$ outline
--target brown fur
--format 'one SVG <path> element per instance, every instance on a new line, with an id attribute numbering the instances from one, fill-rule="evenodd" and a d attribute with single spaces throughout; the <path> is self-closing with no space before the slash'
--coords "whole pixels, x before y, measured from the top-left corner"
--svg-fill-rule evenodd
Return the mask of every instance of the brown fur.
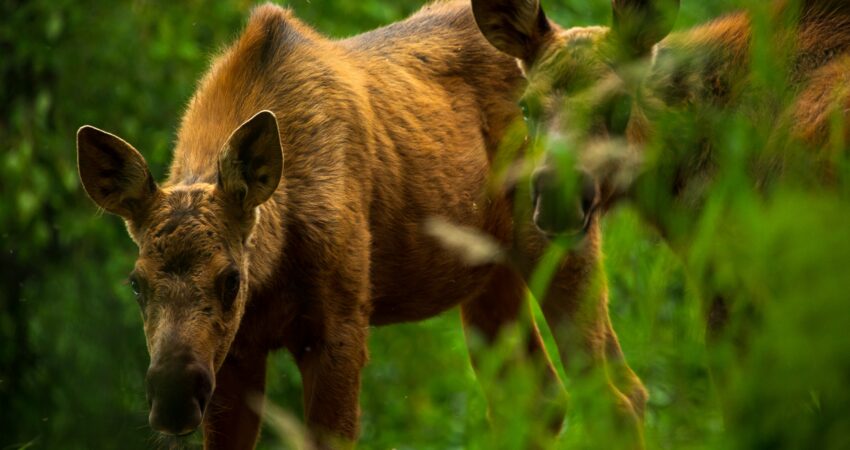
<path id="1" fill-rule="evenodd" d="M 358 435 L 359 374 L 367 359 L 366 341 L 368 326 L 425 319 L 461 303 L 467 329 L 493 343 L 504 326 L 519 317 L 525 282 L 547 243 L 526 218 L 513 222 L 513 204 L 506 191 L 485 191 L 485 182 L 499 141 L 516 115 L 515 99 L 523 84 L 515 62 L 489 46 L 476 30 L 469 8 L 460 2 L 433 3 L 406 21 L 338 42 L 321 37 L 279 6 L 256 7 L 241 38 L 214 61 L 183 116 L 169 178 L 161 187 L 155 185 L 140 154 L 121 139 L 87 126 L 78 133 L 79 170 L 86 190 L 100 206 L 127 219 L 128 230 L 141 249 L 132 280 L 145 315 L 145 330 L 152 361 L 148 377 L 152 426 L 168 433 L 191 432 L 209 402 L 204 418 L 206 448 L 252 448 L 257 437 L 260 419 L 245 401 L 264 391 L 267 352 L 285 346 L 294 356 L 303 376 L 305 419 L 324 445 L 332 445 L 334 436 L 350 441 Z M 623 359 L 607 315 L 605 287 L 599 277 L 599 243 L 596 231 L 564 262 L 542 306 L 565 360 L 572 358 L 600 368 L 610 357 L 626 381 L 621 387 L 636 404 L 611 385 L 612 399 L 628 411 L 634 428 L 646 393 Z M 470 266 L 428 233 L 424 223 L 433 216 L 487 233 L 522 257 L 517 268 L 490 264 Z M 548 363 L 535 330 L 529 353 L 542 364 Z M 550 366 L 542 392 L 559 385 Z"/>

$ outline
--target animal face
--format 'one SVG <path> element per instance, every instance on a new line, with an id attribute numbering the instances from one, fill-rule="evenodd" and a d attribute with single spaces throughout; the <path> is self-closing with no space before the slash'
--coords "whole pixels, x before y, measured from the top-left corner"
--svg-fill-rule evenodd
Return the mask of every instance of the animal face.
<path id="1" fill-rule="evenodd" d="M 637 163 L 625 144 L 626 137 L 635 138 L 642 128 L 641 114 L 635 114 L 637 91 L 641 88 L 642 66 L 634 63 L 647 59 L 652 47 L 670 32 L 673 21 L 669 11 L 677 9 L 678 0 L 662 1 L 613 0 L 614 20 L 612 27 L 581 27 L 564 30 L 546 19 L 538 1 L 505 0 L 487 1 L 473 0 L 473 8 L 477 23 L 482 32 L 494 46 L 518 59 L 529 84 L 520 102 L 530 133 L 544 148 L 544 160 L 532 175 L 533 219 L 538 228 L 548 234 L 581 234 L 586 230 L 595 211 L 610 200 L 627 180 L 622 179 Z"/>
<path id="2" fill-rule="evenodd" d="M 534 64 L 523 68 L 529 84 L 519 103 L 535 144 L 545 148 L 544 159 L 532 176 L 533 221 L 546 234 L 579 234 L 586 230 L 599 200 L 598 185 L 589 172 L 581 168 L 575 148 L 593 139 L 606 139 L 611 132 L 618 131 L 621 125 L 612 123 L 613 115 L 603 109 L 623 106 L 619 104 L 627 100 L 620 94 L 621 84 L 604 59 L 603 49 L 609 30 L 601 27 L 555 30 L 547 43 L 541 48 Z M 605 92 L 599 88 L 601 80 L 609 80 Z"/>
<path id="3" fill-rule="evenodd" d="M 160 187 L 155 183 L 141 154 L 120 138 L 89 126 L 79 129 L 77 138 L 79 171 L 85 190 L 100 207 L 125 219 L 130 236 L 139 246 L 139 256 L 129 277 L 129 283 L 142 311 L 146 339 L 151 361 L 146 380 L 152 428 L 162 432 L 179 435 L 191 432 L 199 425 L 215 384 L 215 371 L 221 366 L 239 327 L 249 292 L 251 235 L 259 213 L 257 208 L 275 192 L 281 178 L 282 154 L 276 120 L 272 113 L 264 111 L 247 121 L 234 132 L 220 153 L 217 182 Z"/>

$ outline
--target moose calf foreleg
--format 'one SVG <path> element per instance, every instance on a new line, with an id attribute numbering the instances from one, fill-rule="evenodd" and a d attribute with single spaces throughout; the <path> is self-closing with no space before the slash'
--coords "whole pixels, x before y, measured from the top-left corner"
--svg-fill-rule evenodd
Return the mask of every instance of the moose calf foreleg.
<path id="1" fill-rule="evenodd" d="M 534 372 L 535 380 L 532 387 L 534 391 L 526 403 L 541 420 L 534 422 L 540 427 L 536 430 L 529 430 L 529 438 L 539 440 L 542 435 L 557 436 L 563 422 L 566 408 L 565 390 L 550 359 L 546 353 L 540 334 L 533 322 L 526 300 L 526 290 L 524 281 L 514 268 L 502 266 L 496 268 L 484 292 L 461 305 L 461 313 L 468 347 L 473 365 L 488 397 L 489 415 L 495 426 L 500 426 L 500 419 L 516 416 L 517 400 L 504 390 L 510 384 L 507 378 L 519 370 L 526 369 Z M 527 338 L 519 348 L 510 348 L 511 352 L 496 374 L 482 374 L 485 358 L 493 356 L 493 349 L 507 333 L 513 332 L 516 326 L 521 327 L 521 338 Z"/>
<path id="2" fill-rule="evenodd" d="M 541 308 L 555 340 L 568 378 L 576 388 L 570 392 L 570 416 L 580 417 L 592 439 L 601 439 L 610 448 L 643 449 L 641 412 L 643 405 L 633 405 L 630 397 L 635 390 L 637 401 L 643 402 L 642 387 L 623 359 L 608 317 L 606 285 L 599 250 L 598 224 L 593 222 L 582 243 L 567 255 L 558 268 L 545 296 L 541 300 Z M 612 356 L 618 356 L 610 365 L 608 359 Z M 617 381 L 629 381 L 620 386 Z M 624 395 L 622 388 L 627 389 Z"/>
<path id="3" fill-rule="evenodd" d="M 627 363 L 616 334 L 611 323 L 610 317 L 606 315 L 606 363 L 610 377 L 615 385 L 623 394 L 627 396 L 633 408 L 639 419 L 643 419 L 649 395 L 647 390 L 639 378 Z"/>
<path id="4" fill-rule="evenodd" d="M 296 356 L 302 378 L 305 415 L 308 427 L 321 448 L 352 448 L 359 432 L 359 395 L 361 371 L 367 360 L 367 321 L 341 320 L 325 323 L 321 338 L 311 340 Z"/>
<path id="5" fill-rule="evenodd" d="M 255 352 L 253 353 L 239 353 L 238 356 L 228 355 L 216 376 L 216 385 L 204 422 L 204 449 L 209 450 L 233 450 L 253 448 L 258 437 L 260 426 L 260 415 L 256 408 L 261 407 L 265 386 L 267 352 Z"/>

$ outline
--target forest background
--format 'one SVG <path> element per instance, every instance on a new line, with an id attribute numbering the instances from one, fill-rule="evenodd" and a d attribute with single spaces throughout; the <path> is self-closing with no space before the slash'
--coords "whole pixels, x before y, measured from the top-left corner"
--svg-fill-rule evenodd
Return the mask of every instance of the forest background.
<path id="1" fill-rule="evenodd" d="M 144 153 L 158 179 L 164 178 L 179 117 L 212 56 L 238 35 L 254 2 L 7 0 L 0 2 L 0 295 L 0 449 L 140 449 L 156 445 L 147 424 L 143 377 L 148 363 L 139 311 L 126 280 L 137 252 L 120 219 L 100 213 L 84 193 L 77 177 L 74 136 L 79 125 L 91 124 L 124 137 Z M 850 423 L 821 407 L 826 399 L 846 405 L 850 363 L 847 260 L 850 244 L 834 230 L 847 229 L 847 188 L 834 196 L 796 191 L 768 204 L 747 195 L 745 228 L 734 243 L 756 248 L 754 263 L 732 265 L 759 288 L 784 293 L 753 338 L 747 388 L 735 397 L 759 419 L 725 426 L 718 396 L 710 381 L 704 335 L 703 303 L 681 260 L 628 205 L 614 210 L 604 221 L 605 267 L 610 288 L 612 319 L 630 363 L 651 392 L 646 422 L 648 448 L 682 449 L 739 448 L 840 448 L 848 443 Z M 489 430 L 483 391 L 472 372 L 457 309 L 425 322 L 372 329 L 370 339 L 371 359 L 363 376 L 361 449 L 525 448 L 522 440 L 512 439 L 536 419 L 519 401 L 514 419 L 504 428 Z M 422 6 L 421 0 L 288 0 L 296 15 L 330 37 L 345 37 L 401 19 Z M 298 419 L 301 413 L 300 378 L 291 358 L 283 352 L 274 355 L 269 371 L 269 399 Z M 611 6 L 605 1 L 545 0 L 550 18 L 563 25 L 608 24 Z M 676 29 L 683 29 L 742 6 L 747 2 L 684 0 Z M 750 192 L 745 179 L 725 177 L 715 187 L 718 203 L 733 192 Z M 280 448 L 287 445 L 267 426 L 259 448 Z M 713 229 L 706 225 L 694 239 L 712 240 Z M 589 448 L 605 448 L 602 443 L 584 443 Z M 734 244 L 726 257 L 735 259 Z M 746 135 L 735 141 L 747 146 Z"/>

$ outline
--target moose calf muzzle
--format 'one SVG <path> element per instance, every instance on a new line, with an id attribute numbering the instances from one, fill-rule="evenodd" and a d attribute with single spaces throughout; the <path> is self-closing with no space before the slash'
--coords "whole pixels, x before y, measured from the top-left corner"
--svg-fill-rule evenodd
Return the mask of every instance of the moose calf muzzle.
<path id="1" fill-rule="evenodd" d="M 175 357 L 158 359 L 152 362 L 146 377 L 147 396 L 150 408 L 149 421 L 151 427 L 158 432 L 171 435 L 183 435 L 193 432 L 200 424 L 213 390 L 213 380 L 209 369 L 191 356 L 184 353 Z"/>

